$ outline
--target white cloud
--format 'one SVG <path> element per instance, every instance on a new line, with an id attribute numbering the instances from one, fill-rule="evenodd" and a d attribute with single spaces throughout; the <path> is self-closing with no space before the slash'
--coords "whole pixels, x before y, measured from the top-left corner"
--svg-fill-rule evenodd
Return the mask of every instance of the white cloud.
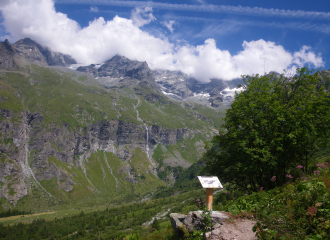
<path id="1" fill-rule="evenodd" d="M 324 66 L 324 64 L 320 55 L 316 55 L 312 52 L 311 51 L 310 52 L 311 48 L 307 46 L 303 46 L 299 52 L 295 52 L 293 56 L 293 63 L 297 65 L 298 67 L 302 67 L 306 64 L 310 63 L 314 63 L 314 66 L 318 68 Z"/>
<path id="2" fill-rule="evenodd" d="M 152 12 L 152 8 L 150 7 L 146 7 L 142 8 L 136 7 L 138 8 L 133 9 L 131 14 L 131 18 L 136 26 L 140 27 L 144 25 L 149 24 L 151 21 L 156 20 L 156 19 L 151 12 Z"/>
<path id="3" fill-rule="evenodd" d="M 5 5 L 0 5 L 0 9 L 4 20 L 2 24 L 11 35 L 13 39 L 18 40 L 25 37 L 29 37 L 53 50 L 69 54 L 75 58 L 79 63 L 87 64 L 104 62 L 116 54 L 122 55 L 134 60 L 146 61 L 152 69 L 161 68 L 172 70 L 180 70 L 202 81 L 207 81 L 211 78 L 220 78 L 227 80 L 239 77 L 243 74 L 264 74 L 264 64 L 266 64 L 266 72 L 273 71 L 281 72 L 287 68 L 291 68 L 295 63 L 298 67 L 308 63 L 318 68 L 323 65 L 322 57 L 314 53 L 311 48 L 304 46 L 297 52 L 291 53 L 273 42 L 265 41 L 261 39 L 257 41 L 243 42 L 243 49 L 235 55 L 226 50 L 217 49 L 215 39 L 208 39 L 201 45 L 193 46 L 183 41 L 176 44 L 171 43 L 165 38 L 158 38 L 140 29 L 142 22 L 137 23 L 131 19 L 127 19 L 116 16 L 111 21 L 106 21 L 101 17 L 90 22 L 87 27 L 81 28 L 78 23 L 70 19 L 64 14 L 55 11 L 54 5 L 51 0 L 12 0 Z M 148 21 L 154 17 L 150 14 L 151 8 L 143 8 L 139 13 L 136 8 L 134 14 L 147 14 Z"/>
<path id="4" fill-rule="evenodd" d="M 171 20 L 167 21 L 161 22 L 165 27 L 167 27 L 168 30 L 172 33 L 173 33 L 174 29 L 173 25 L 175 24 L 175 20 Z"/>
<path id="5" fill-rule="evenodd" d="M 95 5 L 94 7 L 90 7 L 90 11 L 93 12 L 97 13 L 99 10 Z"/>

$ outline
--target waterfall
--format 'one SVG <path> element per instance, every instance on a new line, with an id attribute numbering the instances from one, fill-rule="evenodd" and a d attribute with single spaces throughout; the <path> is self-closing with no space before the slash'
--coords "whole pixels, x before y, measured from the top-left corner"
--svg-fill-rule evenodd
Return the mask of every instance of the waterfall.
<path id="1" fill-rule="evenodd" d="M 147 125 L 144 123 L 145 126 L 147 131 L 147 137 L 146 148 L 148 159 L 150 159 L 149 152 L 149 147 L 148 143 L 149 139 L 149 134 Z"/>
<path id="2" fill-rule="evenodd" d="M 139 113 L 137 109 L 137 107 L 140 103 L 140 99 L 138 99 L 138 103 L 135 105 L 133 105 L 134 108 L 137 113 L 137 120 L 142 122 L 144 125 L 146 129 L 147 133 L 146 146 L 146 150 L 147 156 L 150 162 L 154 168 L 153 173 L 158 179 L 156 168 L 156 166 L 155 161 L 154 163 L 151 157 L 150 159 L 149 148 L 149 132 L 147 124 L 139 117 Z"/>
<path id="3" fill-rule="evenodd" d="M 24 175 L 26 177 L 30 178 L 32 175 L 32 177 L 38 186 L 51 197 L 53 197 L 40 183 L 36 178 L 32 170 L 29 165 L 28 160 L 29 152 L 28 147 L 28 143 L 25 143 L 25 158 L 24 163 L 22 160 L 21 162 L 21 168 Z"/>
<path id="4" fill-rule="evenodd" d="M 140 101 L 138 98 L 138 102 L 137 105 L 134 105 L 134 108 L 137 113 L 137 120 L 142 122 L 144 125 L 146 129 L 147 133 L 146 149 L 146 152 L 149 160 L 150 160 L 149 151 L 149 143 L 148 145 L 149 137 L 148 127 L 147 125 L 139 116 L 139 111 L 138 113 L 137 106 L 139 105 Z"/>

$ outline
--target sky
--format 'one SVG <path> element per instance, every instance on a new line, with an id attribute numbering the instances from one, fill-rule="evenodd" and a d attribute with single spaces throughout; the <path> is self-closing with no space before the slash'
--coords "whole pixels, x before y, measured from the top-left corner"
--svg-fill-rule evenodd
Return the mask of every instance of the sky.
<path id="1" fill-rule="evenodd" d="M 164 69 L 181 71 L 203 82 L 207 82 L 214 78 L 229 80 L 237 78 L 243 75 L 264 74 L 273 71 L 281 73 L 285 70 L 290 73 L 298 67 L 306 66 L 315 69 L 330 69 L 330 1 L 326 0 L 279 0 L 275 1 L 255 0 L 187 0 L 183 1 L 165 0 L 150 1 L 138 0 L 134 1 L 128 0 L 0 0 L 0 41 L 7 39 L 12 43 L 23 38 L 28 37 L 53 50 L 71 55 L 82 65 L 105 62 L 116 54 L 122 55 L 133 60 L 146 61 L 151 69 Z"/>

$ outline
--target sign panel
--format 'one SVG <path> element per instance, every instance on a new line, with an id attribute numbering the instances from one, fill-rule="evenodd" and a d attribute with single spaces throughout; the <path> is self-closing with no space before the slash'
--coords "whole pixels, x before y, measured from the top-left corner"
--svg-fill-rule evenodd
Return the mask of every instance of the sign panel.
<path id="1" fill-rule="evenodd" d="M 218 178 L 219 177 L 213 176 L 198 176 L 198 178 L 203 188 L 223 188 L 223 187 L 220 182 Z"/>

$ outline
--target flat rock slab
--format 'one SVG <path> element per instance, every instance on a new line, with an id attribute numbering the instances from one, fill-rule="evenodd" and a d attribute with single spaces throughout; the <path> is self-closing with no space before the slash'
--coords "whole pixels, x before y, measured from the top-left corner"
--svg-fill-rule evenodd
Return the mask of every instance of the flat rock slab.
<path id="1" fill-rule="evenodd" d="M 206 233 L 206 240 L 220 240 L 218 239 L 225 240 L 255 240 L 259 239 L 255 236 L 256 233 L 252 231 L 253 226 L 256 224 L 256 221 L 251 220 L 247 219 L 240 219 L 236 220 L 232 221 L 234 222 L 228 221 L 226 221 L 219 224 L 215 224 L 212 228 L 212 231 Z"/>
<path id="2" fill-rule="evenodd" d="M 230 219 L 229 215 L 224 212 L 218 211 L 212 211 L 210 216 L 212 219 L 215 218 L 221 221 L 225 220 L 229 220 Z M 194 212 L 197 216 L 197 213 L 200 217 L 202 213 L 202 211 L 194 211 L 193 214 Z"/>

